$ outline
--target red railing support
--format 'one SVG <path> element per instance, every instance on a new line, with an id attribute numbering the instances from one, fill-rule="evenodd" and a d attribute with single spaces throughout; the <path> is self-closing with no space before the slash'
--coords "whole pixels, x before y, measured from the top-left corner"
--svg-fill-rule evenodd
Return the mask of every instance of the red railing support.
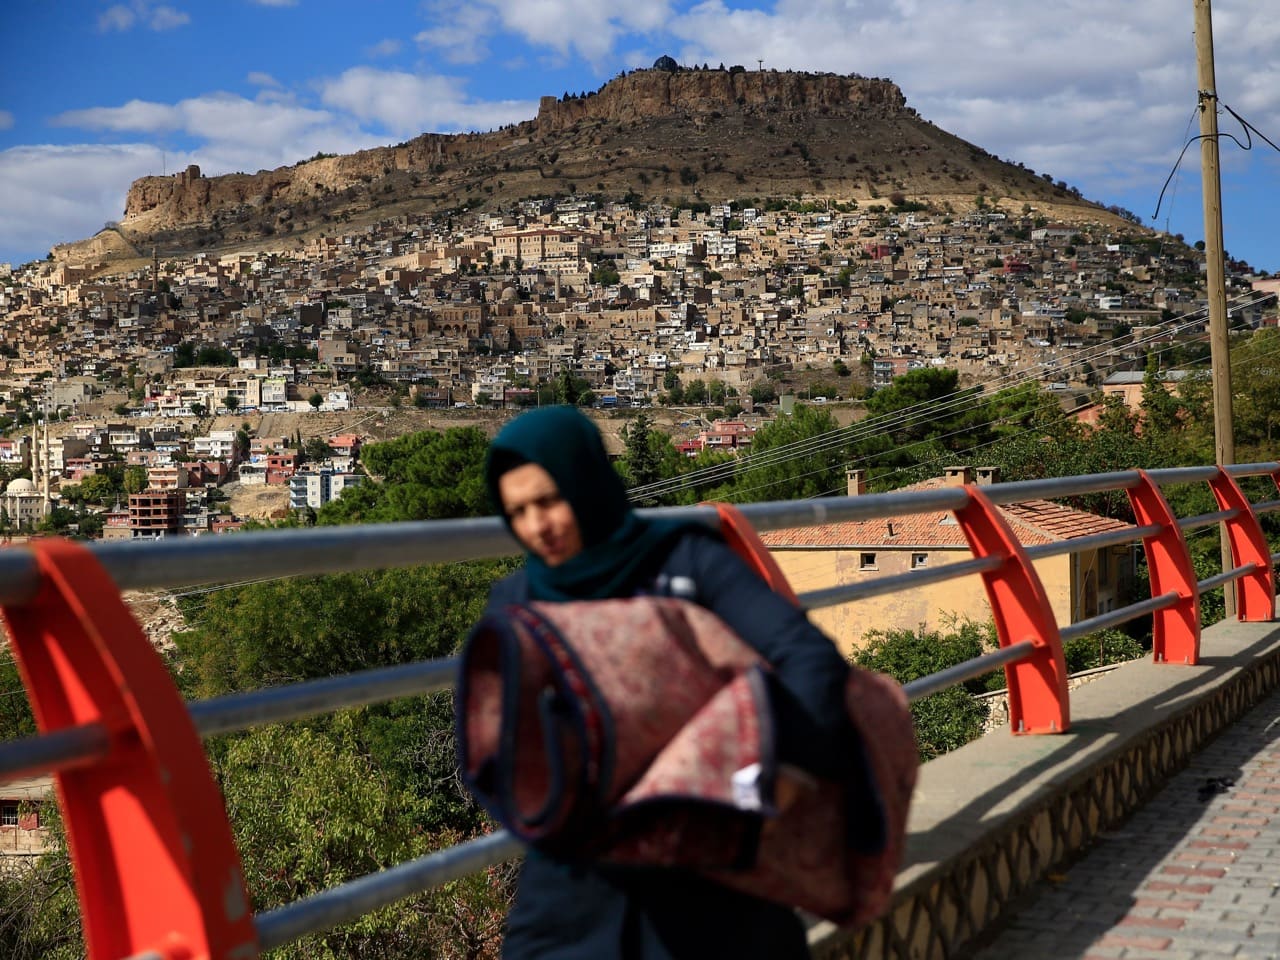
<path id="1" fill-rule="evenodd" d="M 800 602 L 781 568 L 750 523 L 736 507 L 730 504 L 718 502 L 707 502 L 700 505 L 714 507 L 719 516 L 721 535 L 729 546 L 750 565 L 772 589 L 798 606 Z"/>
<path id="2" fill-rule="evenodd" d="M 1153 659 L 1158 662 L 1192 665 L 1198 663 L 1201 629 L 1198 610 L 1199 586 L 1182 530 L 1161 491 L 1145 471 L 1139 471 L 1140 483 L 1127 491 L 1138 525 L 1159 525 L 1159 531 L 1142 539 L 1147 560 L 1152 598 L 1175 591 L 1180 597 L 1176 604 L 1153 613 Z"/>
<path id="3" fill-rule="evenodd" d="M 1255 564 L 1255 570 L 1236 579 L 1237 620 L 1249 622 L 1265 622 L 1273 619 L 1276 595 L 1270 560 L 1270 549 L 1256 513 L 1252 505 L 1235 479 L 1219 466 L 1219 473 L 1209 484 L 1220 509 L 1237 509 L 1237 515 L 1225 522 L 1231 549 L 1233 566 L 1239 567 L 1251 562 Z"/>
<path id="4" fill-rule="evenodd" d="M 1070 719 L 1066 668 L 1058 625 L 1041 582 L 1021 544 L 991 501 L 975 485 L 966 485 L 970 502 L 955 514 L 975 558 L 998 557 L 1004 561 L 1000 567 L 982 574 L 1001 648 L 1029 640 L 1038 648 L 1029 659 L 1005 666 L 1011 730 L 1018 734 L 1062 733 L 1069 729 Z"/>
<path id="5" fill-rule="evenodd" d="M 146 954 L 169 960 L 251 960 L 259 954 L 249 901 L 222 797 L 212 778 L 203 747 L 182 698 L 161 659 L 126 608 L 113 581 L 87 549 L 68 541 L 44 540 L 31 544 L 42 577 L 39 593 L 32 602 L 2 609 L 39 729 L 45 733 L 83 724 L 100 724 L 108 731 L 112 746 L 105 761 L 55 774 L 81 905 L 88 957 L 103 960 Z"/>

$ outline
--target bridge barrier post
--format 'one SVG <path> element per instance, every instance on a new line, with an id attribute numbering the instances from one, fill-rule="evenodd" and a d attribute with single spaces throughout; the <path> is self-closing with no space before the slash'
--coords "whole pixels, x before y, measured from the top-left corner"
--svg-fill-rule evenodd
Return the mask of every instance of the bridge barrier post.
<path id="1" fill-rule="evenodd" d="M 1160 531 L 1142 538 L 1148 566 L 1152 598 L 1171 592 L 1178 593 L 1179 599 L 1175 605 L 1154 612 L 1152 625 L 1153 657 L 1156 662 L 1196 665 L 1199 661 L 1201 628 L 1198 609 L 1199 587 L 1183 532 L 1159 488 L 1145 471 L 1139 471 L 1140 483 L 1127 491 L 1138 525 L 1157 525 Z"/>
<path id="2" fill-rule="evenodd" d="M 721 502 L 702 503 L 715 509 L 719 519 L 719 530 L 728 545 L 777 593 L 799 606 L 800 602 L 781 568 L 748 520 L 734 505 Z"/>
<path id="3" fill-rule="evenodd" d="M 31 602 L 2 608 L 16 657 L 41 733 L 94 724 L 106 729 L 111 747 L 103 760 L 55 772 L 82 911 L 86 949 L 91 958 L 112 958 L 145 954 L 168 960 L 252 960 L 259 955 L 250 904 L 221 794 L 213 780 L 202 744 L 184 702 L 162 660 L 123 603 L 115 584 L 88 549 L 68 541 L 46 540 L 32 545 L 41 579 L 38 595 Z"/>
<path id="4" fill-rule="evenodd" d="M 1070 716 L 1066 668 L 1059 628 L 1041 581 L 1019 540 L 995 507 L 978 486 L 966 484 L 970 502 L 954 513 L 975 558 L 997 557 L 1004 561 L 999 567 L 981 574 L 991 607 L 1001 649 L 1030 640 L 1037 650 L 1031 657 L 1005 666 L 1011 731 L 1018 734 L 1061 733 L 1070 728 Z"/>
<path id="5" fill-rule="evenodd" d="M 1225 521 L 1234 566 L 1240 567 L 1250 563 L 1254 564 L 1253 571 L 1245 574 L 1236 582 L 1237 620 L 1248 622 L 1264 622 L 1273 619 L 1276 597 L 1269 547 L 1259 521 L 1257 513 L 1235 479 L 1220 466 L 1217 475 L 1209 484 L 1219 508 L 1236 510 L 1235 516 Z"/>

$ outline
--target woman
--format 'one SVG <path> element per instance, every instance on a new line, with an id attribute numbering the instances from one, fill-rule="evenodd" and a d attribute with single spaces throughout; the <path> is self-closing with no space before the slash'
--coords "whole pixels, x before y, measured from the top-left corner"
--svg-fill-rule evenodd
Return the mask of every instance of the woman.
<path id="1" fill-rule="evenodd" d="M 827 779 L 863 781 L 849 793 L 862 799 L 850 819 L 855 847 L 874 852 L 883 842 L 883 822 L 843 700 L 848 667 L 830 640 L 809 623 L 804 613 L 771 591 L 715 533 L 701 524 L 642 519 L 630 509 L 624 486 L 609 462 L 595 425 L 572 407 L 553 407 L 530 412 L 507 424 L 491 445 L 485 472 L 490 496 L 526 553 L 526 567 L 493 586 L 489 607 L 531 601 L 570 601 L 649 595 L 680 597 L 710 609 L 772 665 L 769 695 L 775 718 L 780 760 Z M 504 957 L 578 960 L 733 957 L 783 959 L 808 957 L 804 927 L 791 909 L 734 892 L 696 875 L 671 869 L 622 867 L 563 862 L 531 850 L 523 868 L 504 943 Z"/>

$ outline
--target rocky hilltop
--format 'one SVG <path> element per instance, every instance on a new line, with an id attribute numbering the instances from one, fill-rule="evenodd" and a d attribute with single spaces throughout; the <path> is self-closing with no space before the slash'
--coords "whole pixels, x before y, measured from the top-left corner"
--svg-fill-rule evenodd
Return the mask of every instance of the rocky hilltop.
<path id="1" fill-rule="evenodd" d="M 420 135 L 407 143 L 340 156 L 321 156 L 276 170 L 205 177 L 196 165 L 172 176 L 140 178 L 129 189 L 123 220 L 89 240 L 54 248 L 58 259 L 112 258 L 155 247 L 165 254 L 236 245 L 286 246 L 311 232 L 388 216 L 497 206 L 523 198 L 586 193 L 670 201 L 686 198 L 709 200 L 801 194 L 860 200 L 901 193 L 914 199 L 1005 198 L 1091 207 L 1064 185 L 1003 161 L 921 119 L 890 80 L 826 74 L 730 69 L 680 69 L 668 60 L 666 66 L 624 74 L 593 93 L 543 97 L 536 118 L 484 133 Z"/>
<path id="2" fill-rule="evenodd" d="M 825 74 L 766 71 L 685 70 L 671 71 L 655 69 L 636 72 L 609 83 L 597 93 L 576 97 L 542 97 L 536 124 L 538 131 L 548 133 L 563 131 L 585 121 L 632 123 L 671 116 L 710 117 L 728 110 L 751 114 L 781 112 L 863 114 L 874 112 L 897 114 L 906 110 L 905 96 L 891 81 Z"/>

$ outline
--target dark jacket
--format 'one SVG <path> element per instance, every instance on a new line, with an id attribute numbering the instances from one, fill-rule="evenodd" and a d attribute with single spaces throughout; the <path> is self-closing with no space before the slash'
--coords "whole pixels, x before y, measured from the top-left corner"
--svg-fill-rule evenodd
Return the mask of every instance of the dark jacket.
<path id="1" fill-rule="evenodd" d="M 523 868 L 504 943 L 503 957 L 548 960 L 583 960 L 735 957 L 783 960 L 808 956 L 803 926 L 792 909 L 736 893 L 693 874 L 675 870 L 568 864 L 531 850 Z M 638 593 L 685 598 L 711 610 L 772 665 L 770 697 L 775 715 L 779 759 L 830 779 L 866 778 L 864 761 L 843 702 L 847 665 L 831 641 L 810 623 L 802 612 L 769 589 L 728 546 L 713 536 L 692 530 L 680 536 Z M 522 571 L 493 585 L 489 606 L 528 601 L 528 588 Z M 866 830 L 854 841 L 874 849 L 882 834 L 877 803 L 871 799 L 853 820 Z M 872 798 L 870 786 L 853 794 Z"/>

